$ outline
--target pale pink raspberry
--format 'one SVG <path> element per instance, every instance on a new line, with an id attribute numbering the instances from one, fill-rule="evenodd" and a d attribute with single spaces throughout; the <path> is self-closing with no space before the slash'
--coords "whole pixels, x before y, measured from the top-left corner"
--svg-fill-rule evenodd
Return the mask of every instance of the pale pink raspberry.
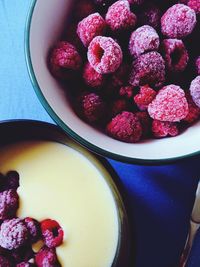
<path id="1" fill-rule="evenodd" d="M 190 93 L 195 104 L 199 107 L 200 107 L 200 75 L 198 76 L 191 82 L 190 89 Z"/>

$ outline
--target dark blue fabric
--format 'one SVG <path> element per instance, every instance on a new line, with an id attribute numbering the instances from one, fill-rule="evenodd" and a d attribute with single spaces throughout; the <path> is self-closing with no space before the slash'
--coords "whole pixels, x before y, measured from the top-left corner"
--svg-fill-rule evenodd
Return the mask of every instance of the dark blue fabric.
<path id="1" fill-rule="evenodd" d="M 133 259 L 129 265 L 139 267 L 177 267 L 177 263 L 186 239 L 190 215 L 194 199 L 196 187 L 200 173 L 200 156 L 198 158 L 164 166 L 141 166 L 124 164 L 111 160 L 109 161 L 118 174 L 123 185 L 132 232 L 132 238 L 134 245 L 132 252 Z M 0 3 L 0 120 L 16 118 L 22 118 L 35 119 L 52 122 L 52 121 L 40 104 L 33 90 L 26 70 L 24 52 L 24 26 L 27 12 L 30 4 L 30 0 L 1 0 Z M 189 267 L 200 267 L 200 232 L 195 242 Z"/>

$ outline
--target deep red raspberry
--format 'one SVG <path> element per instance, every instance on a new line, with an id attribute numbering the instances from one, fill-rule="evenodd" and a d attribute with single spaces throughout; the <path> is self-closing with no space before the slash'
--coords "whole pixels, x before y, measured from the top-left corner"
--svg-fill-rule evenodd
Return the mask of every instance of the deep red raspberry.
<path id="1" fill-rule="evenodd" d="M 195 104 L 200 108 L 200 75 L 198 76 L 191 82 L 190 89 L 190 93 Z"/>
<path id="2" fill-rule="evenodd" d="M 93 68 L 99 73 L 103 74 L 112 73 L 116 71 L 119 67 L 121 64 L 123 56 L 122 51 L 120 47 L 117 42 L 116 42 L 111 38 L 109 37 L 97 36 L 92 41 L 89 46 L 88 51 L 88 60 Z"/>
<path id="3" fill-rule="evenodd" d="M 35 262 L 37 266 L 38 267 L 56 267 L 60 266 L 58 262 L 58 261 L 55 249 L 53 248 L 44 247 L 40 249 L 40 251 L 36 254 L 35 258 Z"/>
<path id="4" fill-rule="evenodd" d="M 76 3 L 74 7 L 73 14 L 73 18 L 75 18 L 75 20 L 79 21 L 91 14 L 95 11 L 95 7 L 92 1 L 90 0 L 83 0 L 79 1 L 76 1 Z"/>
<path id="5" fill-rule="evenodd" d="M 111 122 L 107 125 L 107 133 L 112 137 L 121 141 L 132 143 L 139 141 L 142 135 L 142 127 L 140 122 L 137 116 L 134 114 L 133 113 L 125 111 L 113 118 Z"/>
<path id="6" fill-rule="evenodd" d="M 182 40 L 174 39 L 165 39 L 164 41 L 163 39 L 162 46 L 163 56 L 165 60 L 167 70 L 171 72 L 180 72 L 184 71 L 187 65 L 189 58 L 188 53 Z"/>
<path id="7" fill-rule="evenodd" d="M 0 220 L 3 220 L 8 219 L 14 217 L 15 217 L 17 210 L 19 206 L 19 197 L 16 191 L 11 189 L 6 191 L 0 192 Z"/>
<path id="8" fill-rule="evenodd" d="M 27 262 L 23 262 L 19 263 L 15 266 L 18 267 L 33 267 L 34 265 L 34 264 Z"/>
<path id="9" fill-rule="evenodd" d="M 95 71 L 90 64 L 91 63 L 86 63 L 86 64 L 83 71 L 83 78 L 87 86 L 94 88 L 98 88 L 103 86 L 105 81 L 105 76 Z"/>
<path id="10" fill-rule="evenodd" d="M 184 91 L 178 86 L 174 85 L 170 85 L 163 87 L 158 93 L 155 99 L 149 104 L 148 109 L 148 110 L 150 117 L 156 120 L 172 122 L 177 122 L 185 118 L 188 114 L 188 104 L 185 95 Z"/>
<path id="11" fill-rule="evenodd" d="M 3 267 L 11 267 L 11 264 L 8 259 L 3 256 L 0 255 L 0 266 Z"/>
<path id="12" fill-rule="evenodd" d="M 140 87 L 140 92 L 136 95 L 134 97 L 134 101 L 138 107 L 141 111 L 147 110 L 149 104 L 152 102 L 156 95 L 157 94 L 156 91 L 155 91 L 147 85 L 143 86 Z"/>
<path id="13" fill-rule="evenodd" d="M 98 95 L 94 93 L 91 93 L 87 92 L 82 95 L 79 102 L 80 104 L 79 108 L 80 110 L 81 116 L 87 121 L 91 123 L 98 121 L 102 118 L 105 112 L 105 105 L 101 97 Z"/>
<path id="14" fill-rule="evenodd" d="M 14 171 L 9 171 L 6 175 L 6 182 L 5 186 L 6 190 L 13 189 L 13 190 L 17 190 L 17 189 L 19 186 L 19 176 L 18 172 Z"/>
<path id="15" fill-rule="evenodd" d="M 83 44 L 87 47 L 93 39 L 95 37 L 101 35 L 105 32 L 106 28 L 106 23 L 99 13 L 94 13 L 85 18 L 81 21 L 79 23 L 77 29 L 77 33 Z"/>
<path id="16" fill-rule="evenodd" d="M 57 221 L 49 219 L 48 219 L 41 221 L 41 227 L 42 235 L 45 245 L 50 248 L 54 248 L 61 245 L 63 241 L 64 235 L 63 229 L 62 228 Z"/>
<path id="17" fill-rule="evenodd" d="M 144 111 L 142 112 L 137 112 L 136 115 L 138 118 L 141 124 L 142 128 L 142 137 L 145 138 L 149 136 L 150 136 L 151 130 L 151 128 L 152 120 L 149 115 L 148 112 Z"/>
<path id="18" fill-rule="evenodd" d="M 112 31 L 122 31 L 132 29 L 135 27 L 136 21 L 136 15 L 130 11 L 130 6 L 128 1 L 126 0 L 119 0 L 109 7 L 108 11 L 105 18 L 106 22 Z"/>
<path id="19" fill-rule="evenodd" d="M 111 85 L 114 87 L 118 87 L 122 86 L 127 83 L 128 78 L 130 74 L 130 66 L 128 64 L 122 63 L 118 69 L 112 74 L 110 81 L 111 81 Z"/>
<path id="20" fill-rule="evenodd" d="M 195 65 L 196 63 L 196 66 L 197 74 L 200 75 L 200 55 L 196 60 Z"/>
<path id="21" fill-rule="evenodd" d="M 122 97 L 124 97 L 128 99 L 131 99 L 133 95 L 134 87 L 132 86 L 124 86 L 122 87 L 121 87 L 119 91 L 119 95 Z"/>
<path id="22" fill-rule="evenodd" d="M 158 29 L 160 26 L 160 22 L 162 14 L 161 10 L 156 6 L 151 4 L 148 4 L 142 11 L 139 17 L 139 21 L 141 25 L 149 25 L 155 29 Z"/>
<path id="23" fill-rule="evenodd" d="M 31 244 L 26 243 L 25 245 L 21 246 L 18 248 L 11 251 L 11 253 L 12 259 L 13 259 L 15 263 L 26 262 L 27 262 L 32 259 L 34 258 L 34 254 Z"/>
<path id="24" fill-rule="evenodd" d="M 79 54 L 74 46 L 67 42 L 61 41 L 62 42 L 58 42 L 51 52 L 50 57 L 50 68 L 52 72 L 53 75 L 58 78 L 64 79 L 69 76 L 68 74 L 70 69 L 71 70 L 77 70 L 81 67 L 82 61 L 82 60 Z"/>
<path id="25" fill-rule="evenodd" d="M 4 221 L 1 225 L 0 232 L 0 246 L 6 249 L 11 250 L 16 249 L 25 244 L 28 238 L 28 231 L 22 220 L 18 219 L 19 218 L 15 218 L 13 219 Z"/>
<path id="26" fill-rule="evenodd" d="M 113 117 L 122 112 L 122 111 L 126 111 L 128 110 L 128 106 L 126 100 L 124 99 L 119 99 L 115 100 L 112 104 L 111 111 L 111 117 Z"/>
<path id="27" fill-rule="evenodd" d="M 145 26 L 140 27 L 132 33 L 130 38 L 129 45 L 129 50 L 132 56 L 136 58 L 142 54 L 143 54 L 150 51 L 154 51 L 158 50 L 160 44 L 159 37 L 156 31 L 152 27 L 148 25 L 143 25 Z"/>
<path id="28" fill-rule="evenodd" d="M 166 122 L 155 120 L 153 120 L 152 125 L 152 132 L 154 137 L 159 138 L 170 136 L 173 137 L 178 135 L 179 134 L 179 130 L 177 124 L 178 123 L 172 122 Z"/>
<path id="29" fill-rule="evenodd" d="M 129 81 L 131 85 L 136 86 L 148 84 L 151 86 L 160 87 L 164 83 L 165 79 L 165 63 L 161 55 L 157 52 L 150 52 L 139 56 L 134 62 L 133 60 L 132 70 Z"/>
<path id="30" fill-rule="evenodd" d="M 193 9 L 196 13 L 196 14 L 200 14 L 200 0 L 189 0 L 187 4 L 189 7 Z"/>
<path id="31" fill-rule="evenodd" d="M 188 123 L 192 123 L 196 121 L 200 118 L 200 109 L 194 102 L 191 96 L 187 91 L 186 93 L 186 97 L 188 104 L 189 110 L 188 114 L 183 120 L 183 121 Z"/>
<path id="32" fill-rule="evenodd" d="M 193 30 L 196 24 L 196 15 L 193 9 L 183 4 L 175 4 L 174 6 L 170 7 L 162 17 L 161 20 L 161 29 L 163 34 L 169 38 L 183 38 L 190 34 Z"/>
<path id="33" fill-rule="evenodd" d="M 41 236 L 41 234 L 40 225 L 38 221 L 32 218 L 28 217 L 27 216 L 24 220 L 24 224 L 25 224 L 29 232 L 29 238 L 32 243 L 34 243 L 38 241 Z"/>

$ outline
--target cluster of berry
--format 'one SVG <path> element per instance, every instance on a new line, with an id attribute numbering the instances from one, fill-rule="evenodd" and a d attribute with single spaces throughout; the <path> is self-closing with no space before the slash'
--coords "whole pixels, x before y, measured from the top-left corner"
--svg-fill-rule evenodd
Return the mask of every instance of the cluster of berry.
<path id="1" fill-rule="evenodd" d="M 184 129 L 200 118 L 200 75 L 200 51 L 196 44 L 199 36 L 200 26 L 199 16 L 200 10 L 200 0 L 173 1 L 169 1 L 121 0 L 116 1 L 110 0 L 84 0 L 78 2 L 74 8 L 74 17 L 68 29 L 63 41 L 57 43 L 50 53 L 50 69 L 53 75 L 59 79 L 67 82 L 71 89 L 67 92 L 72 95 L 75 109 L 79 116 L 89 123 L 104 129 L 106 133 L 116 139 L 126 142 L 137 142 L 142 139 L 149 137 L 159 138 L 169 136 L 176 136 Z"/>
<path id="2" fill-rule="evenodd" d="M 15 171 L 9 171 L 6 175 L 0 174 L 0 266 L 5 267 L 29 267 L 33 266 L 44 267 L 46 266 L 51 267 L 60 267 L 56 253 L 56 247 L 62 244 L 64 234 L 60 225 L 55 220 L 47 219 L 40 222 L 32 218 L 28 217 L 22 219 L 17 217 L 16 214 L 19 207 L 19 197 L 17 191 L 19 184 L 19 174 Z M 32 246 L 40 240 L 43 240 L 44 245 L 38 252 L 34 252 Z"/>

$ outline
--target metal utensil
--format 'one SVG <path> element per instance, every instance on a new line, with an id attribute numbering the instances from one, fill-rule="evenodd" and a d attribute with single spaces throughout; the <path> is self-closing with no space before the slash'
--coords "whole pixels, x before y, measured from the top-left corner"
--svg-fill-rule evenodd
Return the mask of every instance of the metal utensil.
<path id="1" fill-rule="evenodd" d="M 181 256 L 179 267 L 185 267 L 189 258 L 193 243 L 194 240 L 197 232 L 200 226 L 200 182 L 199 182 L 196 193 L 196 197 L 192 212 L 191 216 L 190 225 L 190 229 L 186 243 L 185 247 Z"/>

